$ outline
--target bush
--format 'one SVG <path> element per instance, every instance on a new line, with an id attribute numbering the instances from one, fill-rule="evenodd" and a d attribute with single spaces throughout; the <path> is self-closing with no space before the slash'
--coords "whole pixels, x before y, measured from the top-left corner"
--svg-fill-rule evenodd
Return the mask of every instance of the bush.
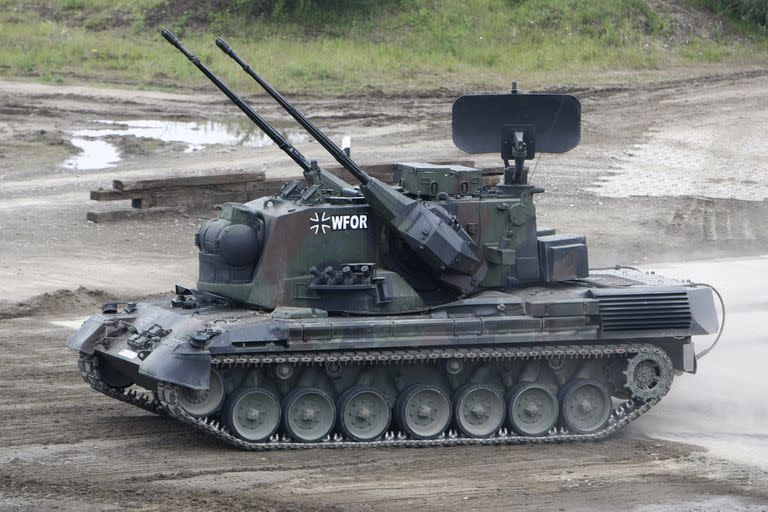
<path id="1" fill-rule="evenodd" d="M 338 22 L 339 19 L 366 18 L 379 13 L 386 8 L 400 6 L 404 0 L 246 0 L 209 0 L 219 11 L 243 18 L 254 18 L 269 19 L 277 21 L 293 21 L 302 20 L 305 24 L 314 25 Z"/>
<path id="2" fill-rule="evenodd" d="M 698 2 L 717 12 L 721 12 L 749 23 L 755 23 L 765 27 L 768 25 L 768 0 L 701 0 Z"/>

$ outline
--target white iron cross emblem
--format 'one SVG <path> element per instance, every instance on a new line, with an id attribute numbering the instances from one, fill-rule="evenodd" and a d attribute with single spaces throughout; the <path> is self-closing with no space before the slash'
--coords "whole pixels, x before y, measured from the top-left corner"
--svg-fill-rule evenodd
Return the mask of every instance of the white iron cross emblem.
<path id="1" fill-rule="evenodd" d="M 310 218 L 311 223 L 310 228 L 316 235 L 322 230 L 322 234 L 325 234 L 327 230 L 331 229 L 331 225 L 327 223 L 332 219 L 324 211 L 321 218 L 317 212 L 315 212 L 313 217 Z"/>

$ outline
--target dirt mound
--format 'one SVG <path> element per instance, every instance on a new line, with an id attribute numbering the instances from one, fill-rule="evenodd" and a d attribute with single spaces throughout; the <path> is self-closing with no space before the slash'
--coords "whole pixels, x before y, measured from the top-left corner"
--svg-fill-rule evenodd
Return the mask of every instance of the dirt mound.
<path id="1" fill-rule="evenodd" d="M 80 151 L 80 149 L 71 143 L 68 135 L 59 130 L 34 129 L 36 130 L 28 130 L 15 135 L 15 138 L 20 141 L 35 142 L 52 146 L 62 146 L 75 153 Z M 41 115 L 38 111 L 36 114 Z"/>
<path id="2" fill-rule="evenodd" d="M 116 298 L 103 290 L 93 290 L 80 286 L 76 290 L 64 289 L 44 293 L 19 302 L 0 301 L 0 320 L 40 314 L 87 310 L 96 311 L 103 303 Z"/>
<path id="3" fill-rule="evenodd" d="M 667 19 L 667 42 L 671 44 L 678 44 L 689 45 L 696 39 L 721 42 L 745 41 L 745 36 L 723 15 L 712 10 L 695 5 L 691 2 L 680 2 L 676 0 L 647 0 L 647 4 L 654 12 L 663 16 Z"/>

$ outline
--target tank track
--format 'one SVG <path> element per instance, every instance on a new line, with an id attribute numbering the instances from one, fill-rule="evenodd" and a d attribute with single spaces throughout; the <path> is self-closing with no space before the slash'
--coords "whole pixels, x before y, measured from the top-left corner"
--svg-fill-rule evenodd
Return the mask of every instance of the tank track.
<path id="1" fill-rule="evenodd" d="M 166 415 L 166 411 L 164 406 L 156 396 L 152 395 L 132 389 L 112 388 L 102 380 L 98 367 L 99 359 L 93 356 L 81 353 L 78 362 L 78 368 L 84 380 L 96 391 L 154 414 L 162 416 Z"/>
<path id="2" fill-rule="evenodd" d="M 93 389 L 156 414 L 165 414 L 206 433 L 229 445 L 243 450 L 262 451 L 289 449 L 330 448 L 421 447 L 471 445 L 506 445 L 592 441 L 605 439 L 652 409 L 668 391 L 668 386 L 659 397 L 644 401 L 637 399 L 625 400 L 614 408 L 604 429 L 588 434 L 569 433 L 564 427 L 556 427 L 545 436 L 523 436 L 508 432 L 505 427 L 489 438 L 474 438 L 458 436 L 452 430 L 436 439 L 424 440 L 408 439 L 402 432 L 390 431 L 380 440 L 366 442 L 348 441 L 337 435 L 318 442 L 305 443 L 292 441 L 285 436 L 274 435 L 268 442 L 249 442 L 232 435 L 223 424 L 215 418 L 196 418 L 188 414 L 179 404 L 177 386 L 159 382 L 157 396 L 154 400 L 123 390 L 116 390 L 103 383 L 98 376 L 97 365 L 82 365 L 83 360 L 92 361 L 93 357 L 81 355 L 81 373 Z M 560 358 L 585 359 L 625 358 L 641 353 L 653 352 L 666 356 L 663 350 L 651 344 L 620 344 L 614 345 L 545 346 L 541 347 L 403 350 L 349 351 L 274 354 L 270 353 L 235 356 L 215 356 L 211 366 L 218 369 L 255 367 L 283 363 L 307 366 L 330 363 L 351 364 L 369 363 L 384 364 L 401 364 L 431 362 L 449 359 L 458 359 L 472 361 L 503 361 Z"/>

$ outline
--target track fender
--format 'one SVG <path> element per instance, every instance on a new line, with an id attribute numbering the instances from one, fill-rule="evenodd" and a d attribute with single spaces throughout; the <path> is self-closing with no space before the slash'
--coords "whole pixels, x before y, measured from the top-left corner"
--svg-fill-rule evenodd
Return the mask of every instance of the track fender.
<path id="1" fill-rule="evenodd" d="M 166 338 L 151 352 L 141 364 L 139 370 L 140 374 L 156 380 L 170 383 L 194 389 L 207 389 L 209 385 L 211 362 L 211 357 L 208 351 L 196 348 L 186 341 L 170 338 Z"/>
<path id="2" fill-rule="evenodd" d="M 84 324 L 66 341 L 66 346 L 71 349 L 89 355 L 94 354 L 94 348 L 103 338 L 105 331 L 105 325 L 108 318 L 100 314 L 98 315 L 93 315 L 85 320 Z"/>

